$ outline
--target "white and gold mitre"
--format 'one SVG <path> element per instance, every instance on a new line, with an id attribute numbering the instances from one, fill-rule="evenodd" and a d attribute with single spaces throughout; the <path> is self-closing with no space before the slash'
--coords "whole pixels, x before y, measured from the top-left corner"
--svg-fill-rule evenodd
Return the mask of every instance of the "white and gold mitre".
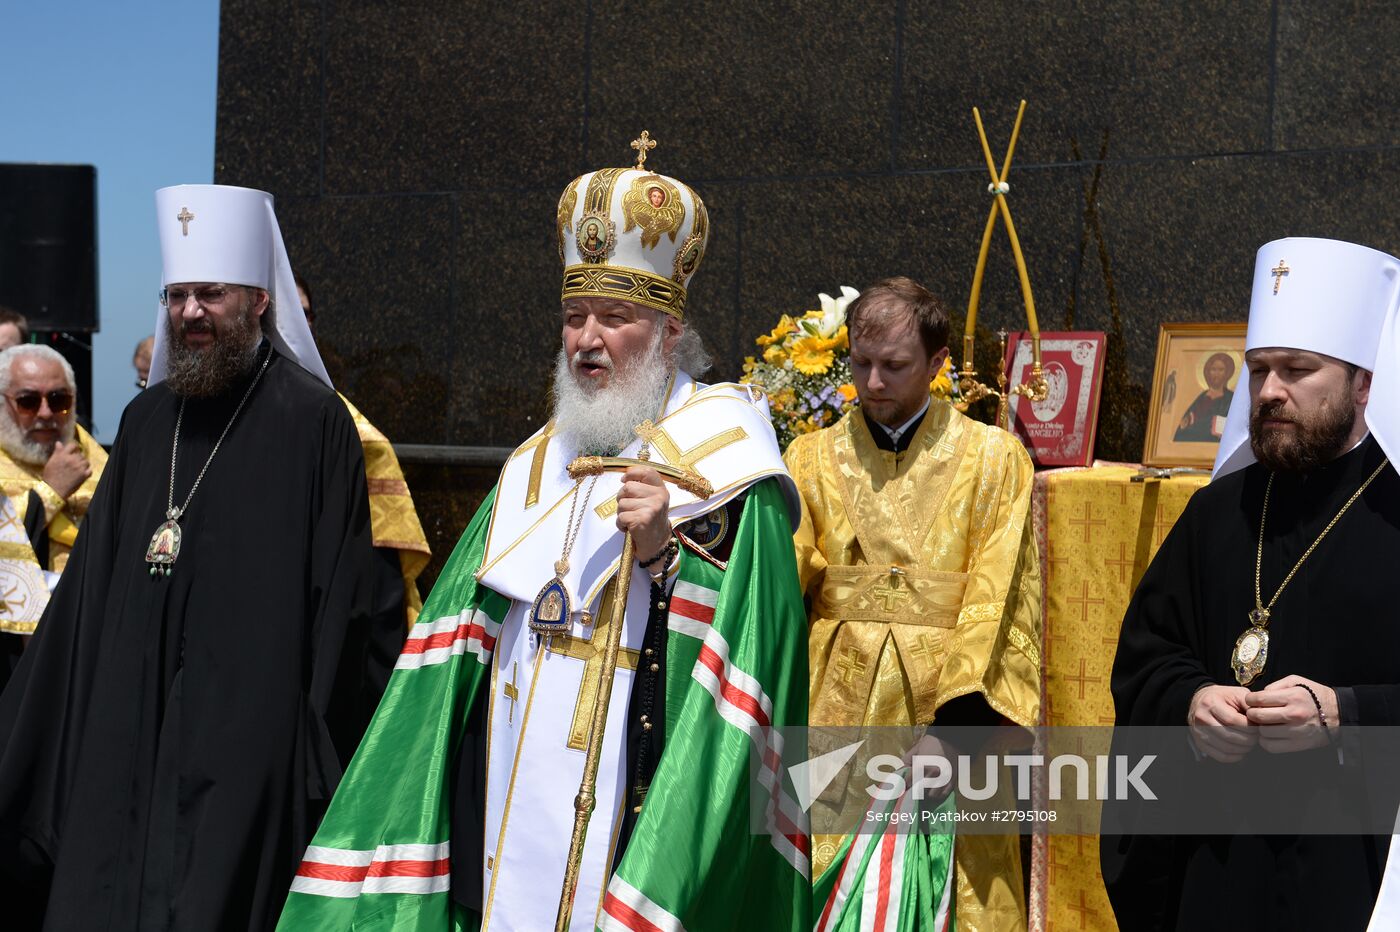
<path id="1" fill-rule="evenodd" d="M 559 202 L 556 225 L 563 276 L 562 297 L 607 297 L 630 301 L 684 319 L 688 284 L 704 255 L 710 226 L 704 202 L 684 183 L 644 168 L 648 150 L 657 145 L 645 130 L 631 145 L 638 150 L 636 167 L 603 169 L 580 176 L 566 187 Z"/>

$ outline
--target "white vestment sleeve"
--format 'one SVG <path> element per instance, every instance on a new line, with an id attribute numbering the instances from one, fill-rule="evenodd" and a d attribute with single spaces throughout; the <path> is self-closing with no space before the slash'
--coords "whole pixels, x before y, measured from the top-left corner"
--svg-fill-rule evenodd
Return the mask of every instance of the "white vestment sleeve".
<path id="1" fill-rule="evenodd" d="M 1396 834 L 1393 834 L 1381 886 L 1373 913 L 1368 928 L 1368 932 L 1387 932 L 1400 928 L 1400 840 L 1400 813 L 1397 813 Z"/>

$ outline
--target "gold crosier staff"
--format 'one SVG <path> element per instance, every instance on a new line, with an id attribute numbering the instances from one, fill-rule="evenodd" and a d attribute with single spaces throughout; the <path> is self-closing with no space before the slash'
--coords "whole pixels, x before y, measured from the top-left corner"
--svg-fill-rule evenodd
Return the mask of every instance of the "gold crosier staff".
<path id="1" fill-rule="evenodd" d="M 958 407 L 963 410 L 982 398 L 993 397 L 997 399 L 996 425 L 1010 430 L 1009 395 L 1020 394 L 1034 401 L 1044 400 L 1048 394 L 1048 387 L 1041 365 L 1040 335 L 1027 268 L 1005 196 L 1010 190 L 1007 178 L 1026 105 L 1024 98 L 1020 103 L 1001 171 L 998 173 L 978 109 L 974 107 L 972 112 L 991 179 L 988 190 L 993 196 L 993 203 L 985 226 L 970 294 L 963 344 L 963 366 L 959 373 L 959 388 L 964 401 Z M 1002 331 L 996 390 L 978 381 L 974 361 L 976 315 L 992 235 L 999 215 L 1004 219 L 1018 272 L 1032 345 L 1032 371 L 1026 382 L 1007 391 L 1007 377 L 1001 367 L 1005 354 L 1005 333 Z"/>
<path id="2" fill-rule="evenodd" d="M 568 932 L 588 826 L 596 802 L 596 783 L 628 595 L 632 565 L 635 555 L 632 533 L 625 535 L 612 604 L 610 624 L 588 740 L 584 768 L 579 791 L 575 799 L 575 819 L 555 926 L 556 932 Z M 654 469 L 665 479 L 703 500 L 712 494 L 711 484 L 695 471 L 649 462 L 648 444 L 657 430 L 652 421 L 646 421 L 635 430 L 644 442 L 637 459 L 617 457 L 579 457 L 568 465 L 569 476 L 575 480 L 609 471 L 625 471 L 634 466 L 647 466 Z"/>

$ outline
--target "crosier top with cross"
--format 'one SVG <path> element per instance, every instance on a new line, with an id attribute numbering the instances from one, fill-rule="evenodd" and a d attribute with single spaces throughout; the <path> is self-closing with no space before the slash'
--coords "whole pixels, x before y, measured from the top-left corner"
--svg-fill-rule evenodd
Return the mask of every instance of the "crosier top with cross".
<path id="1" fill-rule="evenodd" d="M 648 464 L 668 475 L 676 470 L 703 480 L 697 470 L 697 464 L 702 460 L 732 444 L 745 440 L 748 435 L 742 427 L 730 428 L 683 451 L 665 428 L 648 420 L 636 428 L 636 432 L 648 445 L 659 451 L 666 461 L 666 465 Z M 595 512 L 600 518 L 609 519 L 617 512 L 617 496 L 615 495 L 595 508 Z M 708 497 L 708 493 L 698 497 Z"/>
<path id="2" fill-rule="evenodd" d="M 1270 270 L 1275 280 L 1273 290 L 1273 294 L 1278 295 L 1282 277 L 1288 275 L 1290 270 L 1286 265 L 1286 261 L 1280 258 L 1279 265 Z"/>
<path id="3" fill-rule="evenodd" d="M 189 223 L 195 219 L 195 215 L 189 211 L 187 207 L 182 206 L 180 213 L 175 218 L 181 222 L 183 236 L 188 236 L 188 231 Z"/>
<path id="4" fill-rule="evenodd" d="M 645 162 L 647 158 L 649 150 L 653 149 L 657 146 L 657 142 L 649 137 L 648 131 L 643 130 L 638 139 L 633 140 L 630 144 L 632 148 L 638 152 L 637 158 L 636 169 L 641 170 L 645 170 Z"/>

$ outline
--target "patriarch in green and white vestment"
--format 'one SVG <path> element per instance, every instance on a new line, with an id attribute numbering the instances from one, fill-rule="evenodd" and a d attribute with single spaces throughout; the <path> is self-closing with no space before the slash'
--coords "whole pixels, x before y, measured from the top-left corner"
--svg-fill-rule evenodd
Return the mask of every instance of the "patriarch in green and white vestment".
<path id="1" fill-rule="evenodd" d="M 790 538 L 801 510 L 768 421 L 766 401 L 743 385 L 702 385 L 703 351 L 685 321 L 686 287 L 704 252 L 709 222 L 702 201 L 683 183 L 644 169 L 645 137 L 638 167 L 587 173 L 566 187 L 556 220 L 564 269 L 562 347 L 556 367 L 552 421 L 516 450 L 456 548 L 411 633 L 388 692 L 298 872 L 279 928 L 290 930 L 542 930 L 554 928 L 607 634 L 620 624 L 622 642 L 600 759 L 596 796 L 569 926 L 570 930 L 795 930 L 811 928 L 809 835 L 783 769 L 780 727 L 806 724 L 806 623 Z M 647 420 L 651 461 L 700 473 L 714 489 L 705 499 L 664 483 L 650 466 L 574 481 L 566 468 L 580 454 L 638 456 L 643 444 L 635 428 Z M 636 549 L 624 618 L 611 617 L 625 530 L 632 533 Z M 561 630 L 547 635 L 531 629 L 531 621 L 557 619 Z"/>

